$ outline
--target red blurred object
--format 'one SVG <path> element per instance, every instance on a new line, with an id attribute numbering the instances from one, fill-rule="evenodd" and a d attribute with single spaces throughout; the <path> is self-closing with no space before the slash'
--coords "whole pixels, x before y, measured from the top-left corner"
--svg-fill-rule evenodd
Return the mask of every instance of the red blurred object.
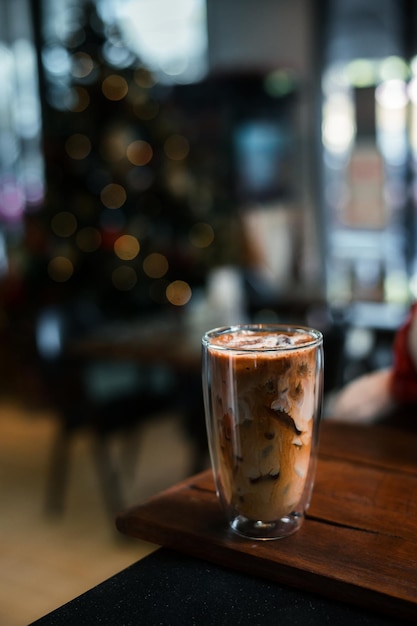
<path id="1" fill-rule="evenodd" d="M 417 347 L 415 344 L 413 332 L 411 332 L 413 325 L 417 323 L 417 302 L 411 306 L 408 316 L 404 323 L 397 332 L 394 343 L 394 358 L 391 382 L 391 392 L 394 399 L 401 404 L 412 404 L 417 403 L 417 370 L 416 365 Z"/>

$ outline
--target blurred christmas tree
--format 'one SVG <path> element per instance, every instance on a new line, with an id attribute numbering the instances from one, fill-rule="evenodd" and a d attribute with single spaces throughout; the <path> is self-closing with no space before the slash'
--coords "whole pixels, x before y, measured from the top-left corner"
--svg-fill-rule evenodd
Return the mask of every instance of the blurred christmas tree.
<path id="1" fill-rule="evenodd" d="M 44 71 L 44 130 L 47 194 L 44 210 L 31 218 L 46 234 L 44 257 L 38 265 L 36 297 L 48 301 L 64 301 L 74 298 L 88 298 L 95 301 L 107 317 L 124 317 L 187 304 L 194 288 L 203 284 L 207 269 L 213 261 L 214 229 L 205 217 L 207 206 L 202 193 L 199 201 L 188 160 L 190 156 L 190 141 L 183 131 L 187 124 L 184 113 L 173 103 L 172 88 L 158 84 L 152 75 L 126 47 L 116 27 L 107 25 L 99 18 L 94 2 L 81 3 L 82 13 L 70 35 L 62 42 L 43 40 L 41 54 Z"/>

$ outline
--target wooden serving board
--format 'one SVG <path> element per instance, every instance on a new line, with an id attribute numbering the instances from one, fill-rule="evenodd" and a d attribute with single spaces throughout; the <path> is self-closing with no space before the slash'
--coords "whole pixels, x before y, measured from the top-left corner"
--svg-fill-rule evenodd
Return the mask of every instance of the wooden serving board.
<path id="1" fill-rule="evenodd" d="M 228 529 L 216 498 L 211 472 L 207 471 L 192 477 L 117 517 L 116 526 L 122 533 L 181 551 L 244 572 L 320 594 L 417 623 L 417 436 L 389 428 L 340 425 L 326 422 L 322 429 L 318 467 L 312 502 L 307 518 L 299 531 L 288 538 L 274 541 L 253 541 L 241 538 Z"/>

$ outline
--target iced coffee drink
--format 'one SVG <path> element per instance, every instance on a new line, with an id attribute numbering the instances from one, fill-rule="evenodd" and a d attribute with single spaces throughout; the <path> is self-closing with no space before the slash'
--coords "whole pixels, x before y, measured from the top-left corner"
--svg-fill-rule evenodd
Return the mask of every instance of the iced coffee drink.
<path id="1" fill-rule="evenodd" d="M 220 329 L 207 333 L 203 339 L 203 378 L 205 389 L 205 404 L 210 451 L 218 495 L 233 529 L 241 534 L 257 538 L 273 538 L 289 535 L 300 527 L 309 501 L 314 475 L 318 427 L 321 405 L 323 363 L 321 334 L 315 330 L 304 328 L 253 325 Z"/>

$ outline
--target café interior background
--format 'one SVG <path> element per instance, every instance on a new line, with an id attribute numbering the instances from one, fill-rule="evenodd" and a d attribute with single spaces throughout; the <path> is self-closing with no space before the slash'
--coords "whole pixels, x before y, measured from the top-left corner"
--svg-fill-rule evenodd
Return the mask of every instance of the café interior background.
<path id="1" fill-rule="evenodd" d="M 1 2 L 0 50 L 3 81 L 0 122 L 0 225 L 1 321 L 5 372 L 25 376 L 19 357 L 31 348 L 35 360 L 58 348 L 53 343 L 62 317 L 70 319 L 72 332 L 82 334 L 106 322 L 173 316 L 198 329 L 244 319 L 306 321 L 328 330 L 329 351 L 335 328 L 396 324 L 416 288 L 414 160 L 416 148 L 415 113 L 415 11 L 411 2 L 369 2 L 365 10 L 359 1 L 297 2 L 264 0 L 256 10 L 252 2 L 183 0 L 172 10 L 162 2 L 101 0 L 96 2 L 62 0 L 31 2 Z M 369 344 L 371 339 L 362 332 L 353 343 Z"/>
<path id="2" fill-rule="evenodd" d="M 0 0 L 0 351 L 1 397 L 26 411 L 32 429 L 37 410 L 53 410 L 58 429 L 63 414 L 67 434 L 82 425 L 90 408 L 111 411 L 111 429 L 126 425 L 120 415 L 129 416 L 129 425 L 155 411 L 183 409 L 184 394 L 193 398 L 193 412 L 181 423 L 185 435 L 203 456 L 204 430 L 198 371 L 186 381 L 169 365 L 94 359 L 74 369 L 70 346 L 96 334 L 116 338 L 146 331 L 148 338 L 167 328 L 197 345 L 202 332 L 210 327 L 246 320 L 306 323 L 320 328 L 325 335 L 326 391 L 330 393 L 360 373 L 390 364 L 392 337 L 417 292 L 416 208 L 417 112 L 417 11 L 414 2 L 390 0 L 279 0 L 177 0 L 13 0 Z M 64 453 L 51 433 L 51 453 Z"/>

